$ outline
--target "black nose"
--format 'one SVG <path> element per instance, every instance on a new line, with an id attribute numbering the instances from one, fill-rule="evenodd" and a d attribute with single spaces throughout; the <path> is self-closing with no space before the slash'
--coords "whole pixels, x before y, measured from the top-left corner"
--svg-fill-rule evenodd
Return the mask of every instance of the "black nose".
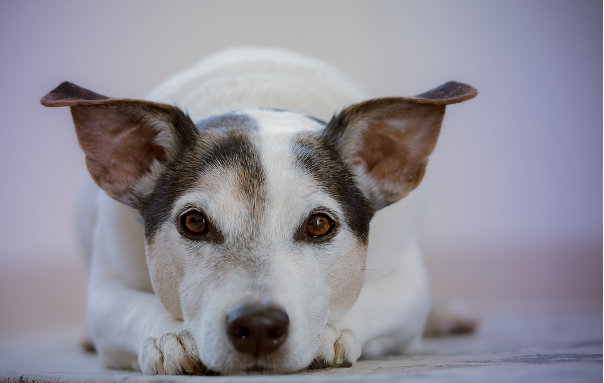
<path id="1" fill-rule="evenodd" d="M 229 311 L 226 317 L 227 334 L 230 341 L 238 351 L 245 353 L 258 355 L 264 353 L 269 353 L 278 349 L 287 337 L 289 322 L 289 318 L 286 312 L 281 308 L 271 305 L 246 304 L 236 306 Z"/>

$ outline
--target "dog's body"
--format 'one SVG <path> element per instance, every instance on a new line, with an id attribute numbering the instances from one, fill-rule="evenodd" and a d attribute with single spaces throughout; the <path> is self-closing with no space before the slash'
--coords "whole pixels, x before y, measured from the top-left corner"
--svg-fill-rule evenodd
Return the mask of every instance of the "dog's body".
<path id="1" fill-rule="evenodd" d="M 429 310 L 428 282 L 415 230 L 416 196 L 407 194 L 421 181 L 427 158 L 435 144 L 445 105 L 475 97 L 475 89 L 453 82 L 414 98 L 390 98 L 359 103 L 367 98 L 355 83 L 324 63 L 288 52 L 259 49 L 238 49 L 212 56 L 193 68 L 172 78 L 149 95 L 150 100 L 179 106 L 189 114 L 196 127 L 178 109 L 162 104 L 132 100 L 111 99 L 65 83 L 41 100 L 47 106 L 70 106 L 92 178 L 104 191 L 91 183 L 83 188 L 80 206 L 80 236 L 91 255 L 88 307 L 89 326 L 98 351 L 108 366 L 140 369 L 147 373 L 199 373 L 200 365 L 223 374 L 255 371 L 290 372 L 306 368 L 313 361 L 322 366 L 349 366 L 360 357 L 405 351 L 420 341 Z M 333 112 L 356 103 L 326 123 Z"/>

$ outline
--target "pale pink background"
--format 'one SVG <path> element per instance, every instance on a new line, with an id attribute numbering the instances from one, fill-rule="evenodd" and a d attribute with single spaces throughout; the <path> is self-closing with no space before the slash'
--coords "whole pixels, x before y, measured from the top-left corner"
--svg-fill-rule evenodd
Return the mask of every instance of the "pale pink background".
<path id="1" fill-rule="evenodd" d="M 458 298 L 485 312 L 563 311 L 577 308 L 602 311 L 602 5 L 599 1 L 301 1 L 48 1 L 3 0 L 0 7 L 0 343 L 52 327 L 81 325 L 84 317 L 85 272 L 74 235 L 74 201 L 76 185 L 83 170 L 83 155 L 77 144 L 68 109 L 44 109 L 37 100 L 65 79 L 111 96 L 140 98 L 167 76 L 187 67 L 210 52 L 237 45 L 266 45 L 293 49 L 331 62 L 358 80 L 374 96 L 417 94 L 451 79 L 466 82 L 480 89 L 477 100 L 449 107 L 441 136 L 424 181 L 423 238 L 436 295 Z"/>

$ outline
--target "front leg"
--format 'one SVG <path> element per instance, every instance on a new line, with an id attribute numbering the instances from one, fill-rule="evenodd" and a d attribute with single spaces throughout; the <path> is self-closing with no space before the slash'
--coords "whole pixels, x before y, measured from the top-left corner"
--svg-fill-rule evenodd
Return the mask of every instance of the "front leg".
<path id="1" fill-rule="evenodd" d="M 197 349 L 182 320 L 177 319 L 166 310 L 157 296 L 153 294 L 148 272 L 143 241 L 143 229 L 141 224 L 135 220 L 136 213 L 133 209 L 111 199 L 102 192 L 96 194 L 98 217 L 93 235 L 91 267 L 89 275 L 87 312 L 90 332 L 97 350 L 105 365 L 114 368 L 141 370 L 149 374 L 162 374 L 197 373 L 201 370 Z M 81 217 L 89 217 L 85 213 Z"/>
<path id="2" fill-rule="evenodd" d="M 154 294 L 143 292 L 120 286 L 114 282 L 107 282 L 90 289 L 88 312 L 91 334 L 100 356 L 106 365 L 113 368 L 141 370 L 145 374 L 198 374 L 203 372 L 194 340 L 186 329 L 183 321 L 177 320 L 168 313 Z"/>
<path id="3" fill-rule="evenodd" d="M 367 278 L 364 284 L 359 297 L 352 307 L 337 324 L 341 328 L 348 328 L 358 337 L 362 350 L 362 355 L 369 358 L 391 353 L 398 353 L 406 351 L 421 343 L 422 332 L 429 312 L 430 305 L 428 280 L 420 250 L 414 242 L 407 245 L 397 265 L 387 274 L 380 278 L 374 279 Z"/>

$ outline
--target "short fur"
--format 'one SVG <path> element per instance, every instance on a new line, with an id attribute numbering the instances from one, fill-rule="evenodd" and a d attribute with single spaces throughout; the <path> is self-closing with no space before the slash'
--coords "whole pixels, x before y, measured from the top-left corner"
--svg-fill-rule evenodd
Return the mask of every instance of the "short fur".
<path id="1" fill-rule="evenodd" d="M 149 96 L 150 101 L 109 98 L 65 82 L 40 100 L 46 106 L 69 106 L 92 178 L 102 190 L 86 187 L 81 217 L 93 232 L 81 232 L 91 253 L 88 312 L 91 335 L 104 362 L 110 367 L 139 369 L 149 374 L 186 374 L 212 371 L 224 374 L 257 372 L 282 373 L 323 366 L 350 367 L 362 354 L 369 357 L 407 350 L 420 341 L 429 310 L 428 284 L 415 230 L 414 195 L 406 197 L 420 182 L 439 132 L 446 105 L 472 99 L 477 91 L 468 85 L 452 82 L 415 97 L 396 97 L 368 100 L 356 84 L 328 64 L 289 52 L 267 49 L 235 49 L 209 57 L 191 69 L 168 80 Z M 288 328 L 276 351 L 246 352 L 236 347 L 224 324 L 244 306 L 277 310 L 288 319 Z M 326 235 L 310 236 L 306 223 L 316 214 L 327 217 L 332 226 Z M 191 210 L 204 216 L 206 233 L 191 233 L 181 222 Z"/>

